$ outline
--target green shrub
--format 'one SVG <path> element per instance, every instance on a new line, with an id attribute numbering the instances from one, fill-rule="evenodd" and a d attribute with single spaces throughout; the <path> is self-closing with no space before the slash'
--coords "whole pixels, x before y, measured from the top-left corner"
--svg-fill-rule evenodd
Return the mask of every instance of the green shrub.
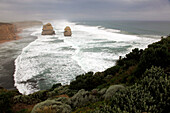
<path id="1" fill-rule="evenodd" d="M 110 75 L 114 75 L 118 72 L 119 72 L 120 67 L 121 66 L 118 65 L 114 66 L 105 70 L 102 74 L 104 74 L 104 76 Z"/>
<path id="2" fill-rule="evenodd" d="M 169 58 L 170 56 L 168 51 L 168 47 L 164 45 L 160 45 L 156 44 L 155 46 L 152 46 L 144 51 L 142 55 L 139 63 L 138 70 L 137 74 L 139 75 L 139 73 L 144 73 L 144 72 L 147 68 L 151 68 L 152 65 L 157 66 L 162 66 L 160 67 L 164 68 L 170 64 L 168 62 L 170 61 Z"/>
<path id="3" fill-rule="evenodd" d="M 104 76 L 102 74 L 98 74 L 98 73 L 95 75 L 93 75 L 93 72 L 88 72 L 90 73 L 87 73 L 83 75 L 77 76 L 75 81 L 72 81 L 70 84 L 69 88 L 71 89 L 80 90 L 80 89 L 91 90 L 104 83 L 105 83 Z"/>
<path id="4" fill-rule="evenodd" d="M 0 112 L 5 113 L 11 113 L 12 111 L 13 100 L 13 96 L 15 95 L 15 92 L 11 91 L 8 91 L 4 89 L 3 89 L 1 90 L 0 91 Z"/>
<path id="5" fill-rule="evenodd" d="M 46 100 L 48 97 L 48 91 L 46 90 L 42 90 L 40 91 L 39 91 L 29 95 L 30 97 L 31 98 L 38 99 L 42 101 Z"/>
<path id="6" fill-rule="evenodd" d="M 31 96 L 25 95 L 18 95 L 13 98 L 14 100 L 15 105 L 17 103 L 31 104 L 34 104 L 40 102 L 41 102 L 41 100 L 37 98 L 32 98 Z"/>
<path id="7" fill-rule="evenodd" d="M 35 105 L 31 112 L 32 113 L 70 113 L 72 109 L 71 108 L 70 106 L 61 102 L 60 102 L 53 100 L 48 100 L 44 101 Z"/>
<path id="8" fill-rule="evenodd" d="M 112 113 L 113 111 L 111 106 L 105 104 L 101 106 L 96 108 L 96 109 L 90 111 L 90 113 Z M 120 112 L 119 111 L 119 113 L 120 113 Z"/>
<path id="9" fill-rule="evenodd" d="M 55 90 L 54 89 L 59 87 L 62 86 L 61 83 L 56 83 L 58 84 L 54 84 L 50 90 L 51 91 Z"/>
<path id="10" fill-rule="evenodd" d="M 118 112 L 121 110 L 121 111 L 134 112 L 134 113 L 139 112 L 148 112 L 163 113 L 167 113 L 168 111 L 168 106 L 170 106 L 170 97 L 169 99 L 170 91 L 169 93 L 170 85 L 170 81 L 166 74 L 164 74 L 163 70 L 157 67 L 153 67 L 149 70 L 147 70 L 143 76 L 143 80 L 139 83 L 132 86 L 127 89 L 128 90 L 118 92 L 115 94 L 111 103 L 111 105 L 113 109 L 113 111 Z"/>
<path id="11" fill-rule="evenodd" d="M 82 90 L 78 90 L 80 91 L 74 95 L 71 99 L 71 103 L 73 108 L 86 106 L 88 104 L 93 103 L 99 101 L 99 100 L 98 96 L 90 94 L 90 92 L 89 91 L 85 91 L 83 88 Z"/>
<path id="12" fill-rule="evenodd" d="M 113 97 L 116 92 L 122 89 L 125 89 L 125 87 L 121 85 L 111 85 L 107 90 L 104 95 L 105 100 L 109 100 Z"/>
<path id="13" fill-rule="evenodd" d="M 127 54 L 126 53 L 126 57 L 117 61 L 117 65 L 118 65 L 124 68 L 124 69 L 128 69 L 128 67 L 133 66 L 137 64 L 138 64 L 138 63 L 143 52 L 142 48 L 140 51 L 138 48 L 136 48 L 132 50 L 133 51 Z"/>

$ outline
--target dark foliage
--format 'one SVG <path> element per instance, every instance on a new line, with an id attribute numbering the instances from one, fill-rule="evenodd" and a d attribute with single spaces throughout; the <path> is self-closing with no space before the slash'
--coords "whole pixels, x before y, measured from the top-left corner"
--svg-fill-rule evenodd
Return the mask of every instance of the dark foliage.
<path id="1" fill-rule="evenodd" d="M 0 89 L 0 112 L 3 113 L 12 113 L 13 98 L 14 96 L 19 94 L 18 91 L 13 90 L 15 91 L 8 91 L 4 89 Z"/>
<path id="2" fill-rule="evenodd" d="M 36 92 L 28 96 L 32 97 L 30 98 L 38 99 L 42 101 L 46 100 L 48 97 L 48 92 L 49 91 L 46 90 L 42 91 Z"/>
<path id="3" fill-rule="evenodd" d="M 105 83 L 104 76 L 104 75 L 97 73 L 95 74 L 97 75 L 93 75 L 93 72 L 88 72 L 90 73 L 87 73 L 83 75 L 77 76 L 75 81 L 71 82 L 69 88 L 72 89 L 78 90 L 82 89 L 89 90 L 93 89 L 102 84 Z"/>
<path id="4" fill-rule="evenodd" d="M 117 92 L 111 102 L 111 104 L 113 111 L 118 112 L 130 112 L 134 113 L 139 112 L 146 112 L 163 113 L 167 113 L 168 111 L 168 106 L 170 106 L 170 101 L 169 97 L 170 93 L 169 91 L 170 87 L 170 80 L 161 68 L 153 67 L 151 69 L 146 71 L 144 75 L 144 77 L 141 82 L 130 87 L 125 91 Z"/>
<path id="5" fill-rule="evenodd" d="M 55 90 L 54 89 L 59 87 L 62 86 L 61 83 L 56 83 L 58 84 L 54 84 L 50 90 L 51 91 Z"/>
<path id="6" fill-rule="evenodd" d="M 170 99 L 169 94 L 170 96 L 170 77 L 165 74 L 163 69 L 162 69 L 159 67 L 153 67 L 150 69 L 145 71 L 145 72 L 140 82 L 136 83 L 133 85 L 126 88 L 126 90 L 120 90 L 113 94 L 113 95 L 112 99 L 104 102 L 104 104 L 101 104 L 90 110 L 91 112 L 92 113 L 140 113 L 144 112 L 151 113 L 169 113 Z M 85 107 L 90 107 L 90 105 Z"/>
<path id="7" fill-rule="evenodd" d="M 124 69 L 128 69 L 130 66 L 134 66 L 134 65 L 138 64 L 138 63 L 140 60 L 140 58 L 143 52 L 142 48 L 140 51 L 138 48 L 136 48 L 131 51 L 133 52 L 130 52 L 130 53 L 126 55 L 126 57 L 121 60 L 119 60 L 117 61 L 117 65 L 118 65 L 124 68 Z"/>
<path id="8" fill-rule="evenodd" d="M 166 37 L 168 38 L 163 39 L 160 41 L 156 43 L 154 43 L 148 46 L 148 48 L 144 50 L 143 54 L 141 55 L 140 62 L 139 61 L 138 67 L 135 73 L 135 76 L 140 77 L 141 73 L 142 75 L 146 69 L 151 68 L 152 65 L 157 66 L 159 66 L 163 68 L 169 67 L 170 63 L 170 37 Z"/>

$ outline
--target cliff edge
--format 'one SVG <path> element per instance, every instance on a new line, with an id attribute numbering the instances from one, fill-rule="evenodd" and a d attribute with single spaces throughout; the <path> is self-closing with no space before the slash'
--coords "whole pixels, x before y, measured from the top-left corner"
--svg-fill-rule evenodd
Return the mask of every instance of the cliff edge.
<path id="1" fill-rule="evenodd" d="M 16 34 L 22 31 L 22 29 L 27 28 L 34 26 L 38 26 L 43 24 L 42 23 L 41 21 L 22 21 L 22 22 L 6 23 L 4 23 L 0 22 L 0 43 L 7 42 L 7 41 L 19 39 L 19 36 Z"/>
<path id="2" fill-rule="evenodd" d="M 15 40 L 19 37 L 16 35 L 17 30 L 15 25 L 8 23 L 0 23 L 0 42 L 2 42 L 11 40 Z"/>

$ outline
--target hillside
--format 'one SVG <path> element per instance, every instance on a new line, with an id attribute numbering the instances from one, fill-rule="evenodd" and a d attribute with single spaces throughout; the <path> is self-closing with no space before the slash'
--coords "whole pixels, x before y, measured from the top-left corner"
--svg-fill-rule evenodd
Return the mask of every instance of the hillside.
<path id="1" fill-rule="evenodd" d="M 28 95 L 22 95 L 17 91 L 9 91 L 5 89 L 1 88 L 0 93 L 0 108 L 2 112 L 35 113 L 71 113 L 69 112 L 78 113 L 116 113 L 122 113 L 126 112 L 135 113 L 149 112 L 160 113 L 167 113 L 170 105 L 169 94 L 170 96 L 170 62 L 170 36 L 165 37 L 158 42 L 151 44 L 144 50 L 134 49 L 128 54 L 123 58 L 117 61 L 116 65 L 108 69 L 103 72 L 98 72 L 96 73 L 90 72 L 79 76 L 67 86 L 61 86 L 61 84 L 55 84 L 51 89 L 47 90 L 39 91 L 35 93 Z"/>

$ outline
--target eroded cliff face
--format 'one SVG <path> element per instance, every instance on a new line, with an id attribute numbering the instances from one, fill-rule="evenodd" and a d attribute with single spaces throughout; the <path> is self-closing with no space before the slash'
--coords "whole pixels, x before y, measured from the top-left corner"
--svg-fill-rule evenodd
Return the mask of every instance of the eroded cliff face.
<path id="1" fill-rule="evenodd" d="M 17 31 L 15 25 L 7 23 L 0 23 L 0 41 L 7 40 L 15 40 L 17 37 L 16 33 Z"/>
<path id="2" fill-rule="evenodd" d="M 19 36 L 16 34 L 22 31 L 22 29 L 28 28 L 34 26 L 41 26 L 42 24 L 42 22 L 40 21 L 23 21 L 21 22 L 5 23 L 1 23 L 0 21 L 0 43 L 2 43 L 7 41 L 19 39 Z"/>
<path id="3" fill-rule="evenodd" d="M 0 23 L 0 41 L 10 40 L 14 40 L 17 39 L 18 36 L 16 34 L 17 30 L 15 26 L 15 25 L 8 23 Z"/>

